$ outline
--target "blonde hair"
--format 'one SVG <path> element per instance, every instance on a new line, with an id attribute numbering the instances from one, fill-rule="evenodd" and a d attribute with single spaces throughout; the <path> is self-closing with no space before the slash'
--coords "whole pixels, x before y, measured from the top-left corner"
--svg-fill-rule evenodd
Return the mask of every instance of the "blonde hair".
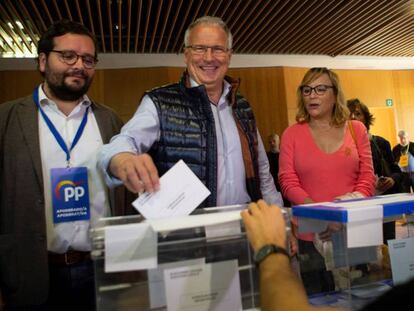
<path id="1" fill-rule="evenodd" d="M 336 98 L 335 104 L 332 113 L 332 117 L 331 124 L 334 126 L 342 126 L 349 118 L 350 113 L 347 107 L 340 83 L 338 75 L 334 72 L 324 67 L 318 68 L 312 68 L 308 70 L 304 76 L 302 81 L 300 85 L 297 90 L 297 106 L 298 110 L 296 116 L 296 121 L 299 123 L 306 123 L 310 121 L 310 116 L 308 112 L 305 107 L 301 87 L 307 85 L 317 79 L 324 74 L 328 75 L 328 76 L 331 81 Z"/>

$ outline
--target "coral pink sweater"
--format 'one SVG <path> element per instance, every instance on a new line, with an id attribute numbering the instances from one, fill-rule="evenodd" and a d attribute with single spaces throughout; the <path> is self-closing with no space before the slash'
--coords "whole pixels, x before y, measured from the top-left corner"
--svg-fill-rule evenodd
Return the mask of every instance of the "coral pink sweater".
<path id="1" fill-rule="evenodd" d="M 283 195 L 294 205 L 303 204 L 306 197 L 310 198 L 315 202 L 332 201 L 338 196 L 351 192 L 357 191 L 366 196 L 374 195 L 375 179 L 373 168 L 370 144 L 365 126 L 360 121 L 351 121 L 355 133 L 356 145 L 348 127 L 345 134 L 343 143 L 337 151 L 328 154 L 320 150 L 313 138 L 308 123 L 298 124 L 293 125 L 286 129 L 282 136 L 281 142 L 279 164 L 279 180 Z"/>

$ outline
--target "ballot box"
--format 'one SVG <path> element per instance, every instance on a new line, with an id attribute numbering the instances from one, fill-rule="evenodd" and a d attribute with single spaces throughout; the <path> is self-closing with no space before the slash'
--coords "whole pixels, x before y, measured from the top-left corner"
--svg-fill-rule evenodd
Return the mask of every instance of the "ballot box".
<path id="1" fill-rule="evenodd" d="M 292 207 L 293 221 L 295 225 L 292 230 L 298 238 L 298 249 L 297 258 L 299 263 L 300 275 L 308 295 L 310 303 L 314 305 L 335 306 L 350 310 L 357 310 L 390 289 L 396 284 L 403 283 L 414 276 L 414 237 L 408 226 L 404 235 L 400 231 L 396 238 L 383 243 L 383 225 L 395 221 L 399 223 L 412 217 L 414 213 L 414 197 L 411 193 L 379 196 L 371 198 L 301 205 Z"/>
<path id="2" fill-rule="evenodd" d="M 92 231 L 93 246 L 92 257 L 95 262 L 97 310 L 168 310 L 183 310 L 254 310 L 259 307 L 258 284 L 258 272 L 252 259 L 252 252 L 245 234 L 239 212 L 246 207 L 238 204 L 237 206 L 196 210 L 196 214 L 189 216 L 148 221 L 138 216 L 132 216 L 102 219 Z"/>

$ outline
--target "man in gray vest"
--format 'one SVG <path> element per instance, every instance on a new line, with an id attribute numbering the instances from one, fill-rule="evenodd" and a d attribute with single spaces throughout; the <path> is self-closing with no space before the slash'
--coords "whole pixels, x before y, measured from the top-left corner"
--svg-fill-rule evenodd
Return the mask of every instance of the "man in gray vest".
<path id="1" fill-rule="evenodd" d="M 186 31 L 184 40 L 185 46 L 184 55 L 187 68 L 179 82 L 151 90 L 146 92 L 135 115 L 123 128 L 120 134 L 114 137 L 109 145 L 105 145 L 101 153 L 100 165 L 106 176 L 109 186 L 122 182 L 133 192 L 147 191 L 152 192 L 159 188 L 159 177 L 182 158 L 212 193 L 200 206 L 219 206 L 245 203 L 263 198 L 268 202 L 283 205 L 280 193 L 276 189 L 271 175 L 265 150 L 257 128 L 253 112 L 248 102 L 238 92 L 239 81 L 226 76 L 232 54 L 232 35 L 226 25 L 220 18 L 205 16 L 194 21 Z"/>

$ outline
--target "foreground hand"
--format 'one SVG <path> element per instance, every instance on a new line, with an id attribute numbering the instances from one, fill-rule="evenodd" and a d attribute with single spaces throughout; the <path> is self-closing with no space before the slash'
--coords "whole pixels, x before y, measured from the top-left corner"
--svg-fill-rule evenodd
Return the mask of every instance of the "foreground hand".
<path id="1" fill-rule="evenodd" d="M 109 165 L 109 169 L 112 174 L 121 180 L 128 189 L 134 193 L 151 192 L 159 190 L 159 175 L 151 157 L 147 154 L 136 155 L 131 153 L 119 153 L 112 158 Z"/>
<path id="2" fill-rule="evenodd" d="M 364 198 L 364 195 L 361 195 L 363 194 L 357 191 L 353 191 L 355 192 L 350 192 L 337 197 L 334 200 L 340 201 L 343 200 L 355 199 L 360 198 Z"/>
<path id="3" fill-rule="evenodd" d="M 286 246 L 286 233 L 285 222 L 280 208 L 275 205 L 269 206 L 264 200 L 259 200 L 258 203 L 250 203 L 248 209 L 241 212 L 241 215 L 245 225 L 247 236 L 254 250 L 257 251 L 266 244 L 273 244 L 285 248 Z"/>
<path id="4" fill-rule="evenodd" d="M 395 182 L 391 177 L 382 177 L 377 180 L 375 188 L 376 192 L 376 194 L 381 194 L 383 193 L 394 186 Z"/>

